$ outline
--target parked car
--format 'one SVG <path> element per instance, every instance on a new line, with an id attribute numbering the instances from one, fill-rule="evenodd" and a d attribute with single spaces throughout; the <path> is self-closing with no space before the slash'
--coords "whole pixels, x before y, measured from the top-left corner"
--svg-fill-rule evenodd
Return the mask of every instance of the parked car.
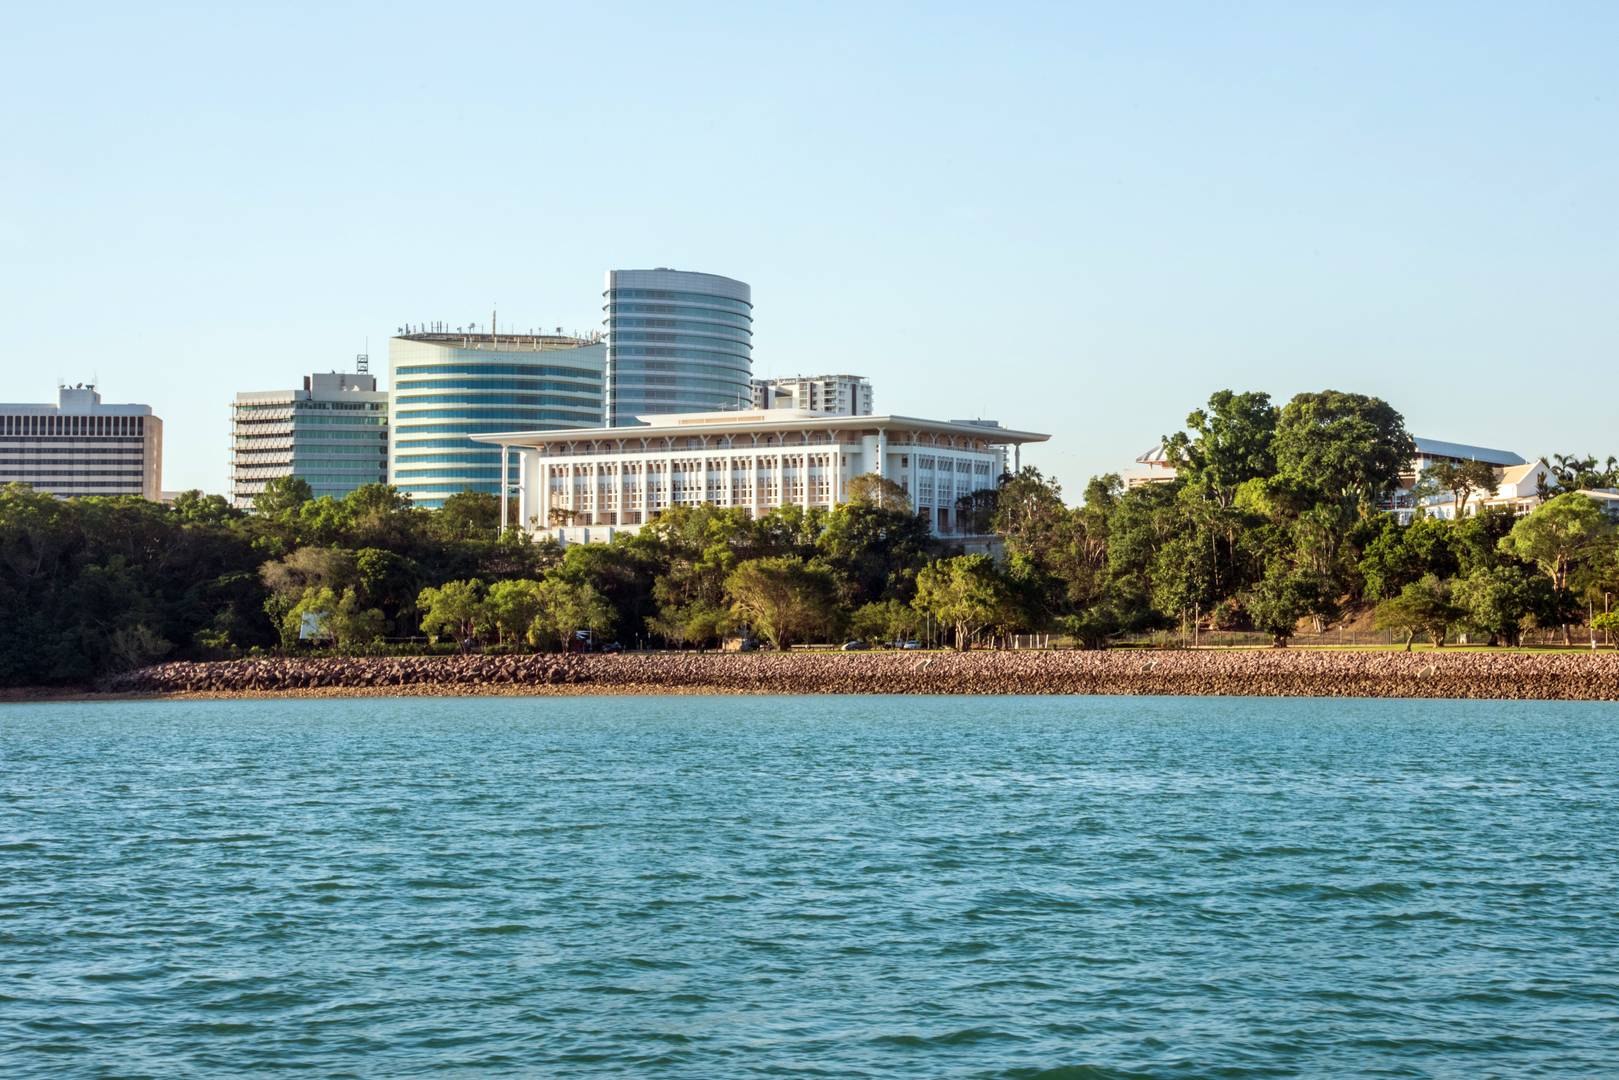
<path id="1" fill-rule="evenodd" d="M 620 653 L 624 650 L 622 644 L 616 642 L 613 642 L 602 645 L 599 651 L 604 654 L 615 653 Z"/>
<path id="2" fill-rule="evenodd" d="M 864 641 L 858 640 L 852 640 L 844 643 L 841 647 L 841 651 L 862 651 L 870 648 Z"/>
<path id="3" fill-rule="evenodd" d="M 906 640 L 898 646 L 905 650 L 919 650 L 923 647 L 920 641 L 914 640 Z"/>

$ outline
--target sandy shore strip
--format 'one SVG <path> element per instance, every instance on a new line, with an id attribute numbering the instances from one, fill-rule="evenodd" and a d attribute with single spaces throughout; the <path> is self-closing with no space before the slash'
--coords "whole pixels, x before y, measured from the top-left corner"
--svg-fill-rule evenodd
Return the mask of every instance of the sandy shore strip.
<path id="1" fill-rule="evenodd" d="M 136 697 L 234 698 L 279 697 L 644 694 L 1056 694 L 1380 697 L 1619 701 L 1619 653 L 1353 650 L 1255 650 L 986 651 L 961 654 L 931 652 L 561 655 L 364 658 L 264 658 L 206 663 L 179 662 L 155 665 L 107 680 L 92 691 L 14 691 L 3 700 Z"/>

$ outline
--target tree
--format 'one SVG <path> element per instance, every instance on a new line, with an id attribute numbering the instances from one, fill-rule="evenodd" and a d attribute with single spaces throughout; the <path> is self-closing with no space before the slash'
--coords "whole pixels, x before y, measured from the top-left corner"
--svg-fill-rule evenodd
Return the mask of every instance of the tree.
<path id="1" fill-rule="evenodd" d="M 1358 565 L 1366 598 L 1374 600 L 1391 600 L 1407 585 L 1431 574 L 1443 580 L 1455 576 L 1459 569 L 1459 562 L 1451 545 L 1457 527 L 1439 519 L 1423 516 L 1402 527 L 1395 522 L 1392 515 L 1384 515 L 1378 523 L 1378 532 L 1364 547 Z"/>
<path id="2" fill-rule="evenodd" d="M 1611 455 L 1600 465 L 1595 455 L 1561 454 L 1553 454 L 1549 467 L 1558 487 L 1565 491 L 1608 488 L 1619 486 L 1619 459 Z"/>
<path id="3" fill-rule="evenodd" d="M 648 621 L 648 629 L 667 640 L 681 645 L 700 646 L 717 643 L 734 629 L 736 619 L 729 607 L 713 605 L 703 601 L 693 601 L 685 604 L 667 604 L 660 607 L 657 615 Z"/>
<path id="4" fill-rule="evenodd" d="M 175 497 L 172 507 L 173 512 L 183 523 L 190 524 L 225 525 L 242 517 L 242 512 L 231 505 L 222 495 L 205 495 L 199 490 L 193 489 L 181 493 Z"/>
<path id="5" fill-rule="evenodd" d="M 529 630 L 530 642 L 536 645 L 551 643 L 565 648 L 578 630 L 590 630 L 595 640 L 611 634 L 618 622 L 617 612 L 602 594 L 589 583 L 549 575 L 540 582 L 538 590 L 540 609 Z"/>
<path id="6" fill-rule="evenodd" d="M 955 646 L 959 651 L 969 649 L 974 636 L 983 629 L 999 625 L 1007 616 L 1013 598 L 1005 581 L 988 555 L 964 555 L 936 562 L 922 570 L 917 579 L 917 591 L 912 605 L 919 611 L 952 627 Z"/>
<path id="7" fill-rule="evenodd" d="M 365 607 L 355 588 L 351 587 L 344 590 L 329 621 L 334 640 L 340 648 L 352 648 L 374 644 L 382 638 L 385 630 L 385 617 L 379 609 Z"/>
<path id="8" fill-rule="evenodd" d="M 921 619 L 919 613 L 908 604 L 893 598 L 882 601 L 868 603 L 856 609 L 850 617 L 849 631 L 854 637 L 867 642 L 887 642 L 908 640 L 916 635 Z"/>
<path id="9" fill-rule="evenodd" d="M 1235 393 L 1226 388 L 1211 395 L 1207 408 L 1193 411 L 1185 420 L 1189 431 L 1164 437 L 1162 442 L 1167 458 L 1176 468 L 1180 478 L 1222 507 L 1232 505 L 1237 487 L 1246 481 L 1272 475 L 1275 471 L 1274 443 L 1279 415 L 1268 394 L 1260 392 Z"/>
<path id="10" fill-rule="evenodd" d="M 1472 493 L 1494 491 L 1497 486 L 1495 467 L 1475 459 L 1461 462 L 1439 461 L 1426 472 L 1443 489 L 1451 492 L 1455 500 L 1454 519 L 1459 520 L 1465 516 L 1466 507 Z"/>
<path id="11" fill-rule="evenodd" d="M 260 577 L 267 588 L 276 593 L 288 593 L 300 598 L 307 589 L 326 587 L 340 589 L 356 582 L 356 569 L 354 552 L 342 548 L 306 546 L 296 549 L 284 558 L 264 563 L 260 569 Z"/>
<path id="12" fill-rule="evenodd" d="M 1268 574 L 1243 596 L 1243 605 L 1256 629 L 1271 636 L 1275 647 L 1284 648 L 1295 633 L 1298 621 L 1305 617 L 1319 601 L 1319 583 L 1309 575 L 1279 569 Z"/>
<path id="13" fill-rule="evenodd" d="M 1117 477 L 1095 479 L 1087 489 L 1089 509 L 1069 510 L 1062 498 L 1060 485 L 1031 466 L 1003 478 L 993 522 L 994 531 L 1006 541 L 1007 576 L 1018 583 L 1042 621 L 1048 623 L 1071 611 L 1077 605 L 1090 602 L 1100 592 L 1106 559 L 1106 520 Z"/>
<path id="14" fill-rule="evenodd" d="M 833 509 L 816 544 L 826 566 L 836 574 L 843 586 L 843 599 L 853 605 L 889 597 L 908 598 L 914 587 L 914 577 L 936 548 L 927 521 L 914 513 L 854 501 Z"/>
<path id="15" fill-rule="evenodd" d="M 1614 527 L 1594 500 L 1573 491 L 1551 499 L 1517 522 L 1500 543 L 1502 550 L 1537 566 L 1549 577 L 1556 594 L 1566 593 L 1571 572 L 1584 562 L 1611 551 L 1614 543 Z M 1570 643 L 1567 619 L 1562 619 L 1564 645 Z"/>
<path id="16" fill-rule="evenodd" d="M 1518 645 L 1525 625 L 1544 616 L 1555 616 L 1558 607 L 1548 579 L 1521 565 L 1479 566 L 1454 584 L 1453 599 L 1461 611 L 1460 621 L 1471 630 L 1487 635 L 1489 644 Z"/>
<path id="17" fill-rule="evenodd" d="M 1099 604 L 1066 617 L 1063 621 L 1063 628 L 1071 636 L 1078 647 L 1084 650 L 1097 650 L 1106 648 L 1109 639 L 1122 628 L 1110 605 Z"/>
<path id="18" fill-rule="evenodd" d="M 954 504 L 955 518 L 961 531 L 974 535 L 988 535 L 993 532 L 998 505 L 999 488 L 984 488 L 957 497 Z"/>
<path id="19" fill-rule="evenodd" d="M 873 473 L 854 476 L 849 482 L 846 495 L 846 503 L 867 505 L 909 514 L 912 506 L 910 496 L 901 484 Z"/>
<path id="20" fill-rule="evenodd" d="M 414 560 L 388 550 L 371 547 L 354 552 L 354 582 L 364 603 L 381 609 L 400 626 L 414 623 L 412 616 L 416 599 L 423 585 L 423 570 Z"/>
<path id="21" fill-rule="evenodd" d="M 341 548 L 306 546 L 295 549 L 283 559 L 266 562 L 259 568 L 259 577 L 269 593 L 264 602 L 264 611 L 279 628 L 283 646 L 290 647 L 298 643 L 298 631 L 295 625 L 289 634 L 287 619 L 291 610 L 305 598 L 310 591 L 324 589 L 333 592 L 334 600 L 337 592 L 356 582 L 355 560 L 352 552 Z"/>
<path id="22" fill-rule="evenodd" d="M 448 496 L 433 517 L 435 530 L 445 537 L 457 539 L 493 540 L 500 529 L 500 505 L 498 496 L 489 493 L 466 490 Z"/>
<path id="23" fill-rule="evenodd" d="M 1427 574 L 1417 581 L 1406 584 L 1398 595 L 1380 604 L 1374 614 L 1378 627 L 1403 631 L 1406 635 L 1405 650 L 1410 652 L 1414 637 L 1419 633 L 1427 635 L 1435 648 L 1442 647 L 1450 628 L 1464 616 L 1464 610 L 1452 602 L 1450 586 L 1432 574 Z"/>
<path id="24" fill-rule="evenodd" d="M 1005 539 L 1009 552 L 1031 554 L 1054 543 L 1067 526 L 1067 508 L 1061 496 L 1061 486 L 1053 479 L 1046 478 L 1034 466 L 1025 466 L 1016 474 L 1005 478 L 998 492 L 993 526 L 996 533 Z"/>
<path id="25" fill-rule="evenodd" d="M 1328 498 L 1360 508 L 1363 514 L 1370 514 L 1377 500 L 1397 486 L 1402 472 L 1410 465 L 1416 445 L 1404 427 L 1403 416 L 1381 399 L 1335 390 L 1318 392 L 1295 395 L 1278 416 L 1274 446 L 1278 471 L 1323 493 Z"/>
<path id="26" fill-rule="evenodd" d="M 436 640 L 444 636 L 453 636 L 463 651 L 469 641 L 475 640 L 480 622 L 487 615 L 484 603 L 484 582 L 475 579 L 449 581 L 438 587 L 429 587 L 422 590 L 417 599 L 417 607 L 423 613 L 420 624 L 422 631 Z"/>
<path id="27" fill-rule="evenodd" d="M 1566 588 L 1571 570 L 1584 559 L 1593 557 L 1611 546 L 1614 530 L 1597 503 L 1586 496 L 1571 492 L 1554 498 L 1519 520 L 1499 545 L 1504 551 L 1535 564 L 1552 579 L 1553 587 L 1559 590 Z"/>
<path id="28" fill-rule="evenodd" d="M 542 610 L 541 582 L 530 579 L 513 579 L 491 583 L 484 600 L 486 617 L 495 630 L 499 641 L 504 644 L 521 642 L 526 639 Z"/>
<path id="29" fill-rule="evenodd" d="M 411 497 L 390 484 L 368 483 L 356 488 L 341 500 L 341 513 L 346 522 L 346 528 L 355 546 L 374 546 L 397 550 L 408 542 L 414 524 Z"/>
<path id="30" fill-rule="evenodd" d="M 726 578 L 725 588 L 737 616 L 747 621 L 775 647 L 784 650 L 793 644 L 829 630 L 835 617 L 834 581 L 828 572 L 795 556 L 783 556 L 750 560 L 742 563 Z"/>
<path id="31" fill-rule="evenodd" d="M 284 647 L 292 648 L 302 640 L 329 640 L 339 648 L 347 649 L 371 644 L 383 636 L 384 620 L 381 610 L 363 607 L 354 587 L 347 588 L 339 595 L 331 587 L 306 588 L 298 602 L 289 609 L 283 618 L 282 635 Z"/>
<path id="32" fill-rule="evenodd" d="M 1510 558 L 1500 548 L 1501 539 L 1509 533 L 1519 519 L 1510 508 L 1484 506 L 1471 516 L 1450 524 L 1446 532 L 1447 544 L 1455 555 L 1458 565 L 1457 574 L 1464 577 L 1481 568 L 1495 567 Z"/>
<path id="33" fill-rule="evenodd" d="M 313 499 L 312 487 L 303 478 L 291 475 L 271 478 L 265 482 L 261 491 L 253 498 L 253 507 L 258 513 L 272 517 L 297 512 L 306 503 Z"/>
<path id="34" fill-rule="evenodd" d="M 635 537 L 621 536 L 606 544 L 572 544 L 564 550 L 561 563 L 546 573 L 546 578 L 556 577 L 575 584 L 588 584 L 603 598 L 616 614 L 615 626 L 620 635 L 639 635 L 655 610 L 654 591 L 661 560 L 643 544 L 638 544 Z"/>
<path id="35" fill-rule="evenodd" d="M 1619 633 L 1619 612 L 1605 612 L 1595 616 L 1592 621 L 1592 629 L 1608 635 Z M 1619 640 L 1614 640 L 1613 643 L 1616 649 L 1619 649 Z"/>

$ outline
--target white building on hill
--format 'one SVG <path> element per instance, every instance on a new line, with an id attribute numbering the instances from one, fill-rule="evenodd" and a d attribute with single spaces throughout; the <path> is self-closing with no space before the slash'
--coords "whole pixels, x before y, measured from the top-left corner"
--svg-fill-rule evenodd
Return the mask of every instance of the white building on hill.
<path id="1" fill-rule="evenodd" d="M 938 537 L 961 540 L 976 539 L 956 511 L 957 498 L 996 485 L 1002 473 L 1018 469 L 1021 444 L 1048 440 L 1049 435 L 1008 429 L 989 421 L 940 421 L 901 416 L 843 416 L 805 410 L 777 409 L 646 415 L 635 418 L 646 426 L 568 430 L 519 431 L 474 436 L 476 441 L 502 447 L 503 493 L 516 483 L 519 521 L 531 530 L 569 543 L 604 541 L 619 532 L 636 530 L 665 508 L 705 504 L 742 508 L 757 516 L 783 506 L 830 509 L 846 501 L 852 478 L 872 473 L 899 484 Z"/>
<path id="2" fill-rule="evenodd" d="M 1409 523 L 1418 505 L 1415 489 L 1424 474 L 1439 464 L 1459 465 L 1469 461 L 1480 461 L 1493 467 L 1505 488 L 1500 497 L 1502 505 L 1515 499 L 1522 476 L 1505 476 L 1516 469 L 1530 476 L 1534 465 L 1513 451 L 1457 443 L 1415 435 L 1416 453 L 1407 469 L 1402 472 L 1400 484 L 1385 508 L 1395 513 L 1402 524 Z M 1422 500 L 1421 508 L 1431 516 L 1454 517 L 1454 499 L 1449 491 Z M 1473 510 L 1479 499 L 1476 494 L 1468 503 L 1469 511 Z M 1530 494 L 1534 495 L 1535 483 L 1530 479 Z"/>
<path id="3" fill-rule="evenodd" d="M 1496 485 L 1492 490 L 1471 493 L 1463 509 L 1464 516 L 1476 515 L 1484 508 L 1509 510 L 1516 514 L 1525 514 L 1536 508 L 1542 502 L 1541 491 L 1557 488 L 1557 482 L 1544 460 L 1495 468 Z M 1457 518 L 1457 501 L 1453 492 L 1441 491 L 1414 504 L 1429 516 L 1450 520 Z M 1402 523 L 1406 523 L 1415 510 L 1402 511 Z"/>

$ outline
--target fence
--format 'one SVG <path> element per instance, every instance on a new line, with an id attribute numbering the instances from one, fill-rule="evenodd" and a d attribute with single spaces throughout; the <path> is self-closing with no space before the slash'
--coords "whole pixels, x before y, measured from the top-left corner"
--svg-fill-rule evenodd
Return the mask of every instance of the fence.
<path id="1" fill-rule="evenodd" d="M 1269 634 L 1252 631 L 1210 631 L 1170 630 L 1130 636 L 1110 642 L 1115 646 L 1164 648 L 1270 646 L 1273 640 Z M 1288 641 L 1291 647 L 1404 647 L 1406 639 L 1404 632 L 1373 629 L 1353 629 L 1339 627 L 1320 632 L 1297 633 Z M 1519 647 L 1562 647 L 1564 639 L 1562 628 L 1550 627 L 1523 631 Z M 1446 636 L 1445 645 L 1480 646 L 1490 643 L 1487 635 L 1453 632 Z M 1590 648 L 1593 633 L 1587 626 L 1571 624 L 1568 629 L 1570 643 L 1574 647 Z M 1612 647 L 1614 639 L 1611 633 L 1595 631 L 1594 638 L 1599 647 Z M 1429 644 L 1426 637 L 1418 634 L 1414 644 Z"/>

